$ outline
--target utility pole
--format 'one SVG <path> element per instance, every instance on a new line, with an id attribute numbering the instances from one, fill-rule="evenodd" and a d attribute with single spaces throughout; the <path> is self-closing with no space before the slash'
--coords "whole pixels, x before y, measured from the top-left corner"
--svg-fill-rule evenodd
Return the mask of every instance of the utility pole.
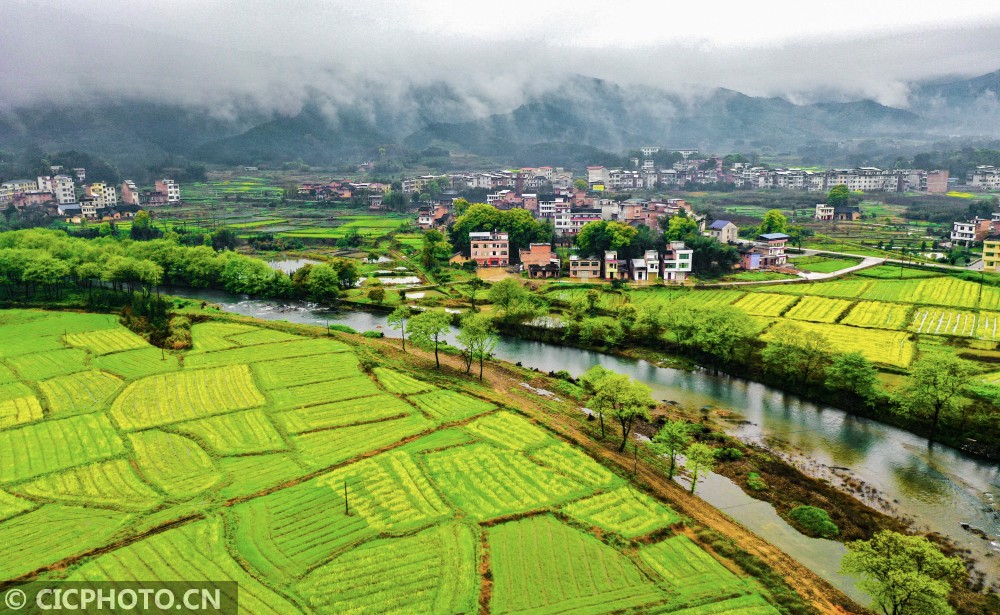
<path id="1" fill-rule="evenodd" d="M 345 515 L 349 515 L 348 495 L 347 486 L 347 482 L 345 479 L 344 483 L 344 487 L 345 507 Z"/>

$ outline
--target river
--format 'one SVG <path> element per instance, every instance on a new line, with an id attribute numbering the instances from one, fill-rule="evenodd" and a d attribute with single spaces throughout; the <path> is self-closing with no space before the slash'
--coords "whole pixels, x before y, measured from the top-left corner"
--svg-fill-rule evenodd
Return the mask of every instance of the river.
<path id="1" fill-rule="evenodd" d="M 547 343 L 502 336 L 495 353 L 498 358 L 544 371 L 565 370 L 576 376 L 597 364 L 650 385 L 655 398 L 691 407 L 711 406 L 728 410 L 735 416 L 727 431 L 743 440 L 764 443 L 808 474 L 842 484 L 863 485 L 855 495 L 872 506 L 913 521 L 915 528 L 947 534 L 957 545 L 969 549 L 990 583 L 1000 581 L 1000 464 L 980 460 L 905 431 L 831 407 L 812 403 L 759 383 L 706 370 L 688 371 L 657 367 L 651 363 Z M 726 478 L 715 475 L 698 490 L 702 497 L 853 596 L 860 597 L 852 583 L 834 572 L 845 550 L 840 543 L 804 537 L 778 518 L 771 506 L 748 497 Z M 227 311 L 267 319 L 318 325 L 341 323 L 360 331 L 380 330 L 390 337 L 398 337 L 398 332 L 387 326 L 385 315 L 361 311 L 327 311 L 306 303 L 254 300 L 218 291 L 173 289 L 172 294 L 215 302 Z M 984 531 L 989 539 L 981 539 L 961 527 L 961 522 Z"/>

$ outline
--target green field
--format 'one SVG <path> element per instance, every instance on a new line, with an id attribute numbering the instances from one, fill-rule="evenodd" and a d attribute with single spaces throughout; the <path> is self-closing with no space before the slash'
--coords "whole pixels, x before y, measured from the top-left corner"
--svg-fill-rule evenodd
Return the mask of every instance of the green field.
<path id="1" fill-rule="evenodd" d="M 0 581 L 25 580 L 40 567 L 53 566 L 49 577 L 92 582 L 107 580 L 233 580 L 242 613 L 474 613 L 485 600 L 493 613 L 545 613 L 668 612 L 747 605 L 752 613 L 775 614 L 751 580 L 737 578 L 698 546 L 671 536 L 681 518 L 669 505 L 640 492 L 601 463 L 516 412 L 467 393 L 429 383 L 399 364 L 363 372 L 351 345 L 328 338 L 307 338 L 246 324 L 202 322 L 193 327 L 193 349 L 185 355 L 164 355 L 107 318 L 31 311 L 0 312 L 0 338 L 34 330 L 52 342 L 6 346 L 0 362 L 0 539 L 5 545 Z M 628 541 L 643 536 L 642 549 Z M 483 591 L 492 578 L 492 597 Z"/>

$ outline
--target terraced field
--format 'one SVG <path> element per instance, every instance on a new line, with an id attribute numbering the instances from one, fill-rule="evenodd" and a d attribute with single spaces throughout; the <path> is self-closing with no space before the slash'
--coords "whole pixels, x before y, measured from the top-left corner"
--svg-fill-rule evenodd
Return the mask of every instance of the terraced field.
<path id="1" fill-rule="evenodd" d="M 184 355 L 161 353 L 104 316 L 0 311 L 0 359 L 0 545 L 0 582 L 31 578 L 32 571 L 51 565 L 50 577 L 89 582 L 108 580 L 228 580 L 237 582 L 241 613 L 455 613 L 459 612 L 532 613 L 682 612 L 693 605 L 707 613 L 776 613 L 749 582 L 711 568 L 720 565 L 695 545 L 629 543 L 630 538 L 671 536 L 679 517 L 668 505 L 632 489 L 625 480 L 577 448 L 511 410 L 472 395 L 427 383 L 405 368 L 380 366 L 366 374 L 349 344 L 326 338 L 306 338 L 242 323 L 207 321 L 193 326 L 194 349 Z M 18 335 L 38 335 L 36 344 L 21 344 Z"/>
<path id="2" fill-rule="evenodd" d="M 808 334 L 825 338 L 832 350 L 839 353 L 860 352 L 871 361 L 900 367 L 908 367 L 913 360 L 916 349 L 914 342 L 910 340 L 908 332 L 873 329 L 860 330 L 857 328 L 843 325 L 814 323 L 803 321 L 790 321 Z M 776 339 L 773 327 L 762 336 L 765 341 Z"/>

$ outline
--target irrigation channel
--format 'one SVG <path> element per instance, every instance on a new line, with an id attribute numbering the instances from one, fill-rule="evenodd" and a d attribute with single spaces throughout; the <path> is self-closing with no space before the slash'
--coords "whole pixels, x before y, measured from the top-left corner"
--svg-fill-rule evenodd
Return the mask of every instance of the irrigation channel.
<path id="1" fill-rule="evenodd" d="M 503 336 L 495 351 L 497 358 L 544 371 L 566 370 L 575 376 L 598 364 L 651 386 L 655 398 L 697 408 L 709 406 L 732 412 L 727 432 L 746 441 L 762 443 L 806 473 L 843 487 L 849 480 L 855 487 L 849 490 L 871 506 L 912 521 L 916 529 L 939 532 L 970 551 L 991 584 L 1000 582 L 1000 464 L 984 461 L 885 424 L 852 415 L 832 407 L 812 403 L 763 384 L 706 370 L 688 371 L 658 367 L 645 361 L 627 359 L 597 352 Z M 770 504 L 751 498 L 727 478 L 713 473 L 698 489 L 699 496 L 788 553 L 834 585 L 863 600 L 852 581 L 835 573 L 846 548 L 834 541 L 804 537 L 779 517 Z M 387 326 L 386 315 L 362 311 L 328 311 L 307 303 L 258 300 L 213 290 L 170 289 L 169 294 L 217 303 L 226 311 L 266 319 L 318 325 L 341 323 L 359 331 L 380 330 L 388 337 L 398 337 L 398 332 Z M 984 538 L 962 526 L 982 531 Z"/>

